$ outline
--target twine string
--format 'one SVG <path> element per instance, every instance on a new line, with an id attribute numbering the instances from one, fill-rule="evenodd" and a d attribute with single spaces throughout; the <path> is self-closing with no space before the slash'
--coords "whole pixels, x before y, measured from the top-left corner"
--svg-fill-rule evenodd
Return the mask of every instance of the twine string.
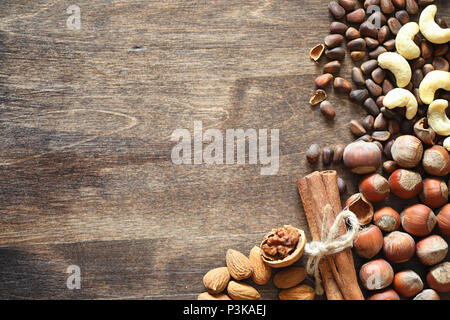
<path id="1" fill-rule="evenodd" d="M 316 294 L 321 295 L 324 293 L 319 267 L 319 263 L 323 257 L 340 252 L 353 245 L 353 241 L 358 233 L 360 226 L 358 219 L 354 213 L 347 209 L 342 210 L 337 216 L 329 230 L 327 231 L 328 220 L 332 212 L 332 208 L 328 203 L 323 210 L 323 220 L 321 228 L 321 241 L 313 241 L 306 244 L 305 251 L 309 256 L 307 263 L 307 271 L 309 275 L 314 275 L 316 288 L 315 289 Z M 341 224 L 346 222 L 346 218 L 349 224 L 349 228 L 346 234 L 338 237 Z"/>

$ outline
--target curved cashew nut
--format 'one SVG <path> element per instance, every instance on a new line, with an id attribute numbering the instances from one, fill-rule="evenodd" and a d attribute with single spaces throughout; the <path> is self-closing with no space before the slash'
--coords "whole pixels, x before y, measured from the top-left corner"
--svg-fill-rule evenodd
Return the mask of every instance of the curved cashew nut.
<path id="1" fill-rule="evenodd" d="M 406 59 L 410 60 L 415 59 L 419 57 L 421 53 L 420 49 L 413 40 L 415 36 L 419 31 L 419 25 L 415 22 L 409 22 L 402 26 L 397 35 L 395 39 L 395 45 L 397 52 L 401 55 Z"/>
<path id="2" fill-rule="evenodd" d="M 431 128 L 438 134 L 444 136 L 450 136 L 450 119 L 447 117 L 445 109 L 448 107 L 448 101 L 444 99 L 437 99 L 430 104 L 428 109 L 427 116 L 428 123 Z"/>
<path id="3" fill-rule="evenodd" d="M 406 115 L 405 115 L 408 120 L 412 119 L 417 113 L 418 105 L 417 101 L 415 97 L 409 90 L 401 88 L 395 88 L 387 93 L 383 100 L 383 104 L 386 108 L 391 109 L 398 107 L 406 107 Z"/>
<path id="4" fill-rule="evenodd" d="M 449 91 L 450 89 L 450 72 L 439 70 L 434 70 L 426 74 L 419 86 L 419 93 L 421 101 L 426 104 L 430 104 L 434 100 L 435 92 L 439 89 L 443 89 Z"/>
<path id="5" fill-rule="evenodd" d="M 428 41 L 437 44 L 442 44 L 450 41 L 450 28 L 443 29 L 436 23 L 434 19 L 437 11 L 436 5 L 428 5 L 422 12 L 419 19 L 419 23 L 420 31 Z"/>
<path id="6" fill-rule="evenodd" d="M 409 64 L 405 58 L 398 53 L 390 52 L 386 52 L 378 55 L 378 63 L 381 68 L 387 69 L 393 73 L 396 79 L 397 86 L 402 88 L 408 85 L 411 79 L 411 69 Z"/>

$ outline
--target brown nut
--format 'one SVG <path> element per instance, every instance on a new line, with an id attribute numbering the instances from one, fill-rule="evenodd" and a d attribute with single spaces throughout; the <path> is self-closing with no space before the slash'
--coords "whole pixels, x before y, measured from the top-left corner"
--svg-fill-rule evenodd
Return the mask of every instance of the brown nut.
<path id="1" fill-rule="evenodd" d="M 345 35 L 346 39 L 350 41 L 361 37 L 360 33 L 357 29 L 353 27 L 350 27 L 346 30 Z"/>
<path id="2" fill-rule="evenodd" d="M 271 277 L 271 267 L 265 263 L 262 257 L 262 253 L 260 247 L 254 246 L 251 250 L 249 255 L 249 259 L 253 270 L 251 277 L 254 283 L 258 285 L 264 285 L 268 283 Z"/>
<path id="3" fill-rule="evenodd" d="M 230 279 L 230 274 L 227 267 L 221 267 L 210 270 L 206 273 L 203 278 L 203 283 L 205 287 L 210 294 L 217 294 L 222 292 L 227 286 Z"/>
<path id="4" fill-rule="evenodd" d="M 380 3 L 381 8 L 382 12 L 386 14 L 390 14 L 394 12 L 395 8 L 391 0 L 381 0 Z"/>
<path id="5" fill-rule="evenodd" d="M 279 299 L 282 300 L 314 300 L 315 294 L 315 292 L 313 288 L 307 285 L 300 285 L 292 288 L 280 290 L 279 295 Z"/>
<path id="6" fill-rule="evenodd" d="M 343 157 L 343 153 L 345 149 L 345 145 L 342 144 L 338 144 L 334 149 L 333 159 L 333 163 L 337 163 L 341 162 Z"/>
<path id="7" fill-rule="evenodd" d="M 365 197 L 368 201 L 373 202 L 379 202 L 385 200 L 390 193 L 390 189 L 388 181 L 381 175 L 377 173 L 373 173 L 364 177 L 359 184 L 359 190 Z"/>
<path id="8" fill-rule="evenodd" d="M 308 149 L 306 153 L 306 156 L 309 163 L 316 163 L 320 156 L 320 148 L 318 144 L 312 144 Z"/>
<path id="9" fill-rule="evenodd" d="M 333 158 L 334 152 L 334 150 L 330 147 L 324 147 L 322 151 L 322 162 L 324 166 L 331 164 Z"/>
<path id="10" fill-rule="evenodd" d="M 288 266 L 299 260 L 302 255 L 303 254 L 306 242 L 306 237 L 304 231 L 289 225 L 286 225 L 281 228 L 274 229 L 265 236 L 260 246 L 262 250 L 262 257 L 264 262 L 275 268 L 280 268 Z"/>
<path id="11" fill-rule="evenodd" d="M 331 35 L 327 35 L 324 39 L 324 42 L 328 49 L 329 48 L 333 48 L 339 46 L 342 42 L 344 38 L 341 34 L 329 34 Z"/>
<path id="12" fill-rule="evenodd" d="M 234 281 L 230 281 L 227 287 L 227 290 L 230 297 L 234 300 L 257 300 L 261 297 L 260 296 L 259 292 L 254 288 L 248 284 L 240 282 Z"/>
<path id="13" fill-rule="evenodd" d="M 286 289 L 291 288 L 296 286 L 304 280 L 305 280 L 307 274 L 305 269 L 300 267 L 291 267 L 281 270 L 280 272 L 276 273 L 273 279 L 273 282 L 276 287 L 282 289 Z"/>
<path id="14" fill-rule="evenodd" d="M 318 88 L 325 88 L 333 79 L 333 75 L 329 73 L 326 73 L 319 76 L 315 79 L 315 83 Z"/>
<path id="15" fill-rule="evenodd" d="M 397 231 L 393 231 L 384 237 L 383 253 L 387 260 L 393 263 L 400 263 L 408 261 L 414 254 L 415 250 L 415 243 L 413 238 L 408 234 L 403 232 Z"/>
<path id="16" fill-rule="evenodd" d="M 366 130 L 362 124 L 359 120 L 351 120 L 349 124 L 350 131 L 356 136 L 363 136 L 365 133 L 366 135 Z"/>
<path id="17" fill-rule="evenodd" d="M 380 111 L 379 107 L 373 98 L 370 97 L 366 99 L 363 104 L 363 108 L 370 114 L 373 116 L 377 116 L 380 112 Z"/>
<path id="18" fill-rule="evenodd" d="M 414 0 L 406 0 L 406 10 L 410 15 L 414 15 L 418 13 L 419 8 L 417 2 Z"/>
<path id="19" fill-rule="evenodd" d="M 405 297 L 410 297 L 414 296 L 420 292 L 423 288 L 423 282 L 418 274 L 411 270 L 405 270 L 395 274 L 393 282 L 393 285 L 396 292 Z"/>
<path id="20" fill-rule="evenodd" d="M 387 290 L 377 293 L 369 297 L 368 300 L 400 300 L 400 298 L 398 294 L 392 289 L 387 289 Z"/>
<path id="21" fill-rule="evenodd" d="M 383 236 L 380 229 L 374 225 L 370 225 L 360 230 L 355 238 L 353 243 L 353 247 L 355 251 L 358 255 L 367 259 L 370 259 L 376 255 L 382 249 L 383 245 Z"/>
<path id="22" fill-rule="evenodd" d="M 340 93 L 344 93 L 349 94 L 352 89 L 352 87 L 349 81 L 345 80 L 345 79 L 340 77 L 336 77 L 334 80 L 333 85 L 336 92 Z"/>
<path id="23" fill-rule="evenodd" d="M 315 105 L 321 103 L 321 102 L 326 100 L 327 99 L 327 95 L 325 91 L 323 89 L 319 89 L 314 92 L 314 93 L 311 97 L 309 102 L 310 102 L 311 105 Z"/>
<path id="24" fill-rule="evenodd" d="M 424 117 L 420 119 L 414 124 L 414 132 L 417 137 L 424 143 L 428 145 L 433 145 L 436 137 L 436 134 L 432 128 L 428 126 L 427 119 L 428 118 Z"/>
<path id="25" fill-rule="evenodd" d="M 216 294 L 214 295 L 207 292 L 202 292 L 204 293 L 199 294 L 197 298 L 197 300 L 231 300 L 231 298 L 227 295 L 222 293 L 220 294 Z"/>
<path id="26" fill-rule="evenodd" d="M 426 205 L 432 208 L 438 208 L 442 206 L 448 202 L 448 189 L 447 185 L 443 180 L 439 178 L 432 177 L 424 180 L 423 183 L 423 188 L 421 193 L 419 196 L 422 202 Z"/>
<path id="27" fill-rule="evenodd" d="M 367 79 L 365 83 L 368 90 L 372 95 L 372 96 L 377 97 L 381 95 L 382 93 L 382 87 L 377 84 L 371 79 Z"/>
<path id="28" fill-rule="evenodd" d="M 335 21 L 333 21 L 330 25 L 330 33 L 333 34 L 344 34 L 348 27 L 347 25 L 341 22 Z"/>
<path id="29" fill-rule="evenodd" d="M 421 263 L 425 265 L 430 266 L 438 263 L 444 260 L 448 252 L 448 244 L 443 238 L 438 235 L 431 235 L 417 242 L 416 249 L 416 253 Z"/>
<path id="30" fill-rule="evenodd" d="M 321 112 L 328 120 L 332 120 L 335 118 L 336 114 L 336 113 L 333 107 L 329 101 L 325 100 L 326 101 L 321 102 L 319 108 Z"/>
<path id="31" fill-rule="evenodd" d="M 388 160 L 384 162 L 383 163 L 382 168 L 383 166 L 383 171 L 390 175 L 393 172 L 398 169 L 398 166 L 396 162 L 392 160 Z"/>
<path id="32" fill-rule="evenodd" d="M 367 89 L 354 89 L 356 90 L 352 90 L 349 94 L 349 99 L 353 102 L 362 104 L 369 96 L 369 93 Z"/>
<path id="33" fill-rule="evenodd" d="M 345 208 L 351 211 L 357 216 L 358 220 L 361 225 L 365 225 L 370 223 L 373 217 L 374 211 L 372 204 L 360 193 L 356 193 L 348 198 L 345 204 Z"/>
<path id="34" fill-rule="evenodd" d="M 381 27 L 378 32 L 377 35 L 378 42 L 381 44 L 385 42 L 389 37 L 390 35 L 390 31 L 388 26 L 386 25 L 385 25 Z"/>
<path id="35" fill-rule="evenodd" d="M 350 23 L 357 24 L 361 23 L 364 19 L 366 15 L 364 9 L 360 8 L 351 12 L 346 15 L 346 20 Z"/>
<path id="36" fill-rule="evenodd" d="M 424 151 L 422 162 L 423 167 L 428 174 L 438 176 L 443 176 L 447 175 L 450 171 L 450 158 L 449 153 L 446 149 L 441 146 L 436 145 Z"/>
<path id="37" fill-rule="evenodd" d="M 414 298 L 413 300 L 440 300 L 440 298 L 436 291 L 432 289 L 427 289 L 425 290 L 424 290 L 418 294 Z"/>
<path id="38" fill-rule="evenodd" d="M 421 176 L 419 173 L 404 169 L 396 169 L 391 175 L 388 180 L 392 193 L 399 197 L 403 199 L 410 199 L 416 196 L 421 192 L 423 184 Z"/>
<path id="39" fill-rule="evenodd" d="M 331 1 L 329 4 L 329 10 L 333 16 L 337 19 L 340 19 L 344 17 L 345 15 L 345 9 L 341 6 L 335 1 Z"/>
<path id="40" fill-rule="evenodd" d="M 365 79 L 363 74 L 360 68 L 356 67 L 353 67 L 352 70 L 352 80 L 353 80 L 355 84 L 362 86 L 365 85 Z"/>
<path id="41" fill-rule="evenodd" d="M 340 47 L 335 47 L 337 48 L 327 49 L 325 52 L 325 56 L 331 60 L 344 60 L 345 56 L 346 53 L 344 48 Z"/>
<path id="42" fill-rule="evenodd" d="M 341 64 L 339 61 L 335 60 L 324 65 L 323 72 L 324 73 L 330 73 L 334 75 L 338 74 L 341 68 Z"/>
<path id="43" fill-rule="evenodd" d="M 450 236 L 450 204 L 446 204 L 444 207 L 443 206 L 437 216 L 437 222 L 438 224 L 439 230 L 443 235 Z"/>
<path id="44" fill-rule="evenodd" d="M 351 11 L 355 9 L 357 5 L 357 1 L 355 0 L 338 0 L 338 3 L 347 11 Z"/>
<path id="45" fill-rule="evenodd" d="M 413 235 L 418 236 L 425 236 L 429 234 L 433 229 L 437 222 L 437 219 L 434 213 L 430 208 L 425 205 L 421 204 L 415 204 L 405 209 L 401 214 L 401 221 L 403 229 L 407 232 Z"/>
<path id="46" fill-rule="evenodd" d="M 323 44 L 319 44 L 315 46 L 310 50 L 310 58 L 316 62 L 319 60 L 323 53 L 325 49 L 325 45 Z"/>
<path id="47" fill-rule="evenodd" d="M 391 152 L 394 162 L 395 160 L 400 167 L 408 168 L 412 168 L 418 165 L 418 164 L 422 158 L 423 152 L 423 146 L 421 142 L 417 137 L 410 135 L 403 135 L 396 138 L 392 146 Z"/>
<path id="48" fill-rule="evenodd" d="M 370 290 L 374 290 L 383 289 L 389 286 L 392 282 L 394 277 L 394 273 L 392 267 L 388 262 L 383 259 L 378 259 L 369 262 L 363 265 L 360 270 L 359 275 L 361 282 L 366 289 Z"/>
<path id="49" fill-rule="evenodd" d="M 360 174 L 364 174 L 376 171 L 380 167 L 381 163 L 381 152 L 378 147 L 374 144 L 369 142 L 360 141 L 356 141 L 347 145 L 344 151 L 343 157 L 344 165 L 354 173 Z"/>
<path id="50" fill-rule="evenodd" d="M 370 131 L 372 130 L 374 125 L 375 119 L 372 115 L 367 115 L 361 122 L 362 126 L 368 131 Z"/>
<path id="51" fill-rule="evenodd" d="M 232 249 L 228 249 L 226 255 L 226 264 L 229 272 L 232 278 L 238 280 L 242 280 L 250 277 L 252 273 L 252 267 L 249 259 L 244 255 L 238 251 Z"/>
<path id="52" fill-rule="evenodd" d="M 401 221 L 400 215 L 399 215 L 397 211 L 396 211 L 390 207 L 385 207 L 378 209 L 374 214 L 373 221 L 375 225 L 379 227 L 382 231 L 387 232 L 391 232 L 396 230 L 400 227 Z"/>
<path id="53" fill-rule="evenodd" d="M 444 262 L 432 268 L 428 274 L 426 279 L 429 286 L 433 289 L 439 292 L 450 292 L 450 262 Z"/>

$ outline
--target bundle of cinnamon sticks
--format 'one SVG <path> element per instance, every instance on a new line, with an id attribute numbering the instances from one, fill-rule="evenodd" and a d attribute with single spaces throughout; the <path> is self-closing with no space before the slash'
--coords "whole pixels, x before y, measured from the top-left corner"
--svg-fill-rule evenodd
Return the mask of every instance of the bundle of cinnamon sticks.
<path id="1" fill-rule="evenodd" d="M 337 173 L 332 169 L 327 171 L 317 172 L 317 171 L 297 180 L 297 184 L 304 208 L 312 237 L 314 241 L 320 241 L 323 219 L 323 209 L 328 203 L 333 208 L 331 218 L 327 220 L 328 228 L 332 225 L 336 216 L 340 213 L 342 209 L 337 182 Z M 348 248 L 340 252 L 326 257 L 320 260 L 319 266 L 326 295 L 328 300 L 364 300 L 364 297 L 359 286 L 354 265 L 351 249 Z M 342 226 L 341 235 L 346 232 L 345 227 Z"/>

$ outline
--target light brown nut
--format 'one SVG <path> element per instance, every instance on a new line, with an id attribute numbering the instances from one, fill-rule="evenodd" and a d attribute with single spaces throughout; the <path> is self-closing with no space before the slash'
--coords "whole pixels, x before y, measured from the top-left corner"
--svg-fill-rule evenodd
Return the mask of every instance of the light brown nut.
<path id="1" fill-rule="evenodd" d="M 225 294 L 221 293 L 222 294 L 213 295 L 207 292 L 202 292 L 197 298 L 197 300 L 231 300 L 229 296 Z"/>
<path id="2" fill-rule="evenodd" d="M 232 280 L 232 281 L 229 282 L 227 289 L 229 296 L 234 300 L 257 300 L 261 297 L 258 291 L 254 288 L 246 283 L 238 282 Z"/>
<path id="3" fill-rule="evenodd" d="M 249 255 L 249 259 L 251 263 L 253 272 L 251 277 L 254 283 L 259 285 L 263 285 L 267 284 L 271 277 L 271 267 L 264 263 L 261 254 L 261 249 L 255 245 L 251 250 Z"/>
<path id="4" fill-rule="evenodd" d="M 287 289 L 282 289 L 279 293 L 279 299 L 282 300 L 314 300 L 315 294 L 314 289 L 311 287 L 307 285 L 300 285 L 295 287 Z"/>
<path id="5" fill-rule="evenodd" d="M 227 267 L 221 267 L 210 270 L 206 273 L 203 278 L 203 283 L 208 292 L 212 294 L 217 294 L 223 291 L 227 286 L 230 279 L 230 275 Z"/>
<path id="6" fill-rule="evenodd" d="M 238 251 L 232 249 L 228 249 L 226 256 L 226 264 L 229 272 L 232 277 L 237 280 L 242 280 L 250 277 L 252 273 L 252 267 L 249 259 L 244 255 Z"/>
<path id="7" fill-rule="evenodd" d="M 277 288 L 284 289 L 290 288 L 295 286 L 302 282 L 306 277 L 306 271 L 304 268 L 298 267 L 290 267 L 279 272 L 274 276 L 273 281 L 274 284 Z"/>

